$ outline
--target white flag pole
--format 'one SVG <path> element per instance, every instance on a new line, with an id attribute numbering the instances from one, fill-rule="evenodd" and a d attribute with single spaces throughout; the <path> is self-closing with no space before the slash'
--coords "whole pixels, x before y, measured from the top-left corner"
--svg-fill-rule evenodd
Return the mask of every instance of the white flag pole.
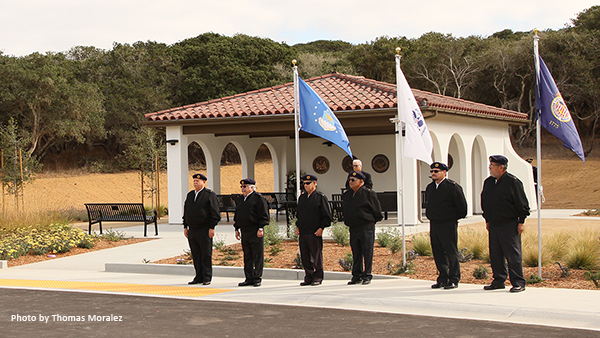
<path id="1" fill-rule="evenodd" d="M 400 54 L 401 48 L 399 47 L 395 49 L 397 53 L 395 57 L 396 62 L 397 94 L 397 100 L 398 116 L 392 121 L 395 123 L 396 151 L 396 170 L 397 192 L 397 209 L 401 218 L 402 232 L 403 265 L 405 268 L 407 264 L 406 257 L 405 219 L 404 200 L 403 192 L 404 188 L 403 177 L 404 179 L 403 168 L 403 132 L 402 123 L 400 119 L 400 95 L 399 91 L 401 87 L 399 75 L 401 71 L 400 64 L 401 55 Z"/>
<path id="2" fill-rule="evenodd" d="M 536 128 L 537 162 L 537 199 L 538 233 L 538 275 L 541 280 L 542 277 L 542 238 L 541 227 L 542 193 L 543 187 L 542 187 L 541 164 L 541 132 L 540 113 L 538 109 L 535 110 L 536 116 Z M 539 41 L 538 30 L 534 28 L 534 58 L 536 78 L 536 90 L 539 90 L 540 67 L 539 58 Z M 537 96 L 539 99 L 539 92 Z"/>
<path id="3" fill-rule="evenodd" d="M 293 63 L 294 85 L 294 110 L 295 132 L 294 136 L 295 138 L 295 151 L 296 173 L 295 177 L 296 179 L 296 198 L 298 199 L 300 195 L 300 156 L 299 133 L 300 125 L 299 92 L 298 69 L 296 65 L 297 61 L 295 59 L 291 62 Z"/>

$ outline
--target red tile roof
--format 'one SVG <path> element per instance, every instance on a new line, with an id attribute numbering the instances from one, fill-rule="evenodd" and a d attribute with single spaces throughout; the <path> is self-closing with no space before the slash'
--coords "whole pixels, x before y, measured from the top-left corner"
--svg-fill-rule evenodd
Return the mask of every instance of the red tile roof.
<path id="1" fill-rule="evenodd" d="M 289 114 L 293 113 L 294 100 L 293 95 L 293 83 L 286 84 L 176 108 L 150 113 L 145 115 L 147 122 L 151 122 L 252 116 Z M 355 76 L 336 73 L 326 75 L 305 80 L 326 102 L 333 111 L 343 111 L 381 109 L 397 107 L 396 85 Z M 513 120 L 526 122 L 529 115 L 487 105 L 440 95 L 420 90 L 412 89 L 415 98 L 421 103 L 425 99 L 428 107 L 442 109 L 448 112 L 452 112 L 478 116 Z"/>

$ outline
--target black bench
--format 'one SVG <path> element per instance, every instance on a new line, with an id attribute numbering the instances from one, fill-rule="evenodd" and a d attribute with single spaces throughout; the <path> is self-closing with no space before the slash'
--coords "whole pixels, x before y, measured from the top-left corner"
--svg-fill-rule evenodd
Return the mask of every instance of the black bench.
<path id="1" fill-rule="evenodd" d="M 389 192 L 377 192 L 376 194 L 381 206 L 382 212 L 384 212 L 384 217 L 386 221 L 388 218 L 388 212 L 398 212 L 397 205 L 397 192 L 387 191 Z"/>
<path id="2" fill-rule="evenodd" d="M 343 202 L 340 200 L 331 200 L 333 201 L 329 201 L 331 208 L 332 213 L 332 217 L 339 222 L 343 222 L 344 220 L 343 205 L 342 207 Z"/>
<path id="3" fill-rule="evenodd" d="M 264 197 L 268 204 L 269 209 L 273 209 L 275 212 L 276 219 L 278 222 L 278 216 L 280 211 L 286 211 L 286 203 L 290 201 L 295 201 L 292 195 L 286 192 L 261 192 L 261 195 Z"/>
<path id="4" fill-rule="evenodd" d="M 144 222 L 144 236 L 147 237 L 147 225 L 153 223 L 155 227 L 155 235 L 158 235 L 157 218 L 157 212 L 154 210 L 146 211 L 142 203 L 89 203 L 85 205 L 88 213 L 89 223 L 89 232 L 91 235 L 92 225 L 98 223 L 99 225 L 100 234 L 102 234 L 102 222 Z"/>
<path id="5" fill-rule="evenodd" d="M 229 213 L 235 213 L 236 207 L 236 202 L 238 198 L 239 198 L 237 194 L 235 195 L 217 195 L 217 197 L 219 205 L 219 211 L 222 212 L 226 213 L 227 221 L 228 223 L 229 221 Z"/>

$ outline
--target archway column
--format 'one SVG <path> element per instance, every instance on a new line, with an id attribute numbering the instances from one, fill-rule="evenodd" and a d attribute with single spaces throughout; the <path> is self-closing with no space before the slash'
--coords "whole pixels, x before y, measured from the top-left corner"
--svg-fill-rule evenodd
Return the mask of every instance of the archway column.
<path id="1" fill-rule="evenodd" d="M 169 224 L 182 224 L 184 198 L 188 190 L 188 172 L 187 168 L 188 158 L 188 138 L 183 134 L 181 126 L 170 126 L 166 128 L 166 141 L 178 141 L 173 144 L 167 144 L 167 164 L 168 190 L 169 212 Z"/>

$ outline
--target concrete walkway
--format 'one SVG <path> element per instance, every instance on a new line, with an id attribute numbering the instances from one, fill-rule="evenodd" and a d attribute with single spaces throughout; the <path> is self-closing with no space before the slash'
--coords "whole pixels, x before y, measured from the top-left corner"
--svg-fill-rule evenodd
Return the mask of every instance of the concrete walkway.
<path id="1" fill-rule="evenodd" d="M 483 291 L 481 285 L 460 284 L 460 288 L 453 290 L 431 290 L 432 282 L 399 277 L 381 276 L 368 285 L 345 285 L 350 278 L 349 273 L 332 273 L 327 275 L 322 286 L 301 288 L 298 284 L 303 275 L 301 271 L 266 269 L 262 288 L 238 287 L 237 283 L 243 280 L 242 268 L 214 267 L 213 284 L 208 287 L 186 285 L 193 275 L 192 266 L 174 265 L 163 267 L 159 265 L 142 263 L 179 255 L 188 248 L 181 225 L 159 224 L 159 236 L 155 240 L 11 268 L 0 269 L 0 287 L 5 288 L 57 290 L 84 290 L 90 292 L 110 293 L 218 301 L 315 307 L 470 319 L 588 329 L 600 331 L 600 290 L 576 290 L 528 287 L 524 293 L 512 294 L 507 290 Z M 233 227 L 223 222 L 217 228 L 217 235 L 228 243 L 235 243 Z M 580 210 L 548 210 L 541 213 L 546 218 L 569 218 Z M 142 237 L 144 228 L 140 226 L 117 228 L 129 236 Z M 428 231 L 428 224 L 408 228 L 413 232 Z M 464 224 L 483 221 L 479 215 L 460 222 Z M 390 219 L 385 226 L 393 225 L 396 220 Z"/>

